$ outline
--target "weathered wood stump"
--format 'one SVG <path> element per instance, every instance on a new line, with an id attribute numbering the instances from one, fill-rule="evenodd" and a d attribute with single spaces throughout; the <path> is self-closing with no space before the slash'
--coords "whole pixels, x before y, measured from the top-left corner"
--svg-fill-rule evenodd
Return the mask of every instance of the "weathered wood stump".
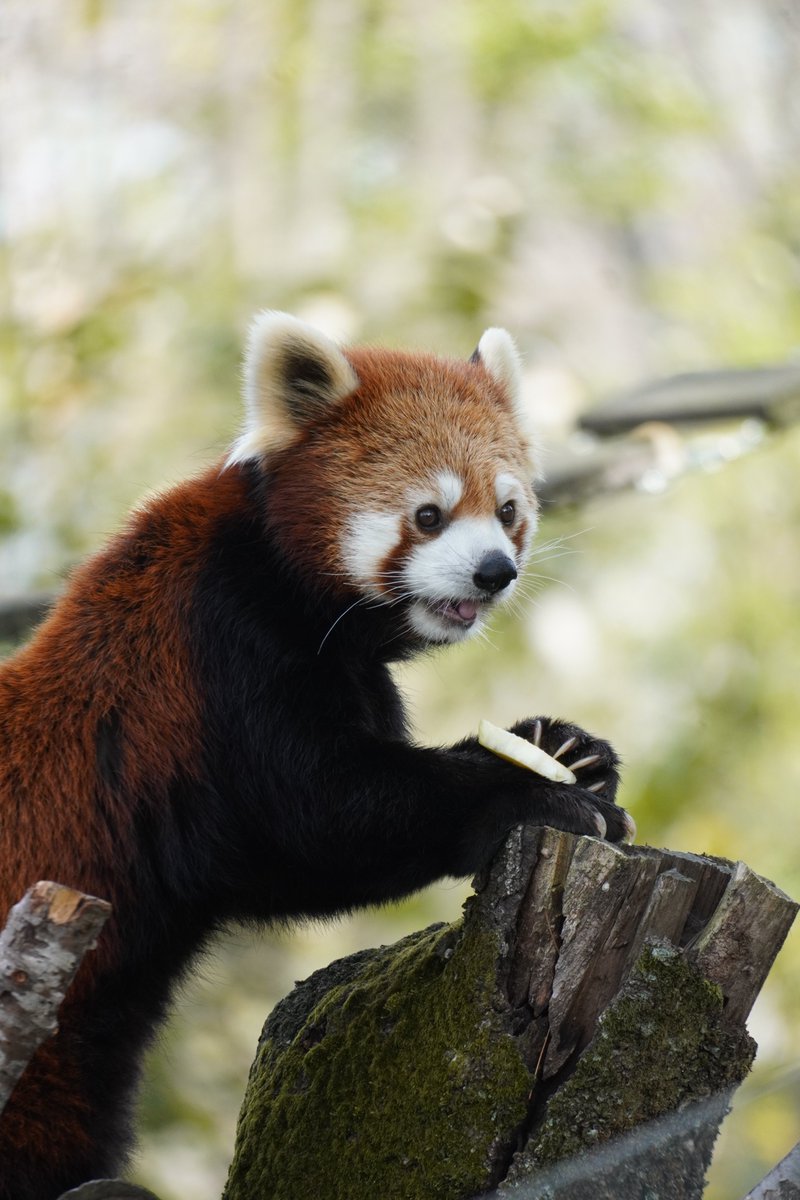
<path id="1" fill-rule="evenodd" d="M 487 1193 L 533 1199 L 700 1198 L 713 1144 L 732 1091 L 749 1070 L 756 1048 L 743 1022 L 795 917 L 797 904 L 742 864 L 642 847 L 621 847 L 544 828 L 516 829 L 466 904 L 463 921 L 429 928 L 389 947 L 360 952 L 315 973 L 278 1005 L 264 1027 L 244 1102 L 225 1200 L 324 1198 L 328 1200 L 462 1200 Z"/>

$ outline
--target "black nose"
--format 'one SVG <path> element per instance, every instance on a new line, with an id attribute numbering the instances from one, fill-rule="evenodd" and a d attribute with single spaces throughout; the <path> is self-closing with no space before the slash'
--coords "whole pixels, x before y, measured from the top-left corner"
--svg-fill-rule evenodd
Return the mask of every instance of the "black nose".
<path id="1" fill-rule="evenodd" d="M 517 570 L 511 559 L 501 551 L 492 551 L 482 558 L 473 576 L 473 580 L 476 586 L 483 591 L 494 594 L 502 590 L 513 580 L 517 578 Z"/>

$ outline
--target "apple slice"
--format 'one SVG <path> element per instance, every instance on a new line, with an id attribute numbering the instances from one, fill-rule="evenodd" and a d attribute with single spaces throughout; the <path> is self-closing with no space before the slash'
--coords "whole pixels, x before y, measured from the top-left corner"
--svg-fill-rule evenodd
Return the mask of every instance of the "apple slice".
<path id="1" fill-rule="evenodd" d="M 478 741 L 483 747 L 502 758 L 533 771 L 555 782 L 571 784 L 576 783 L 576 775 L 563 764 L 532 743 L 481 718 L 478 729 Z"/>

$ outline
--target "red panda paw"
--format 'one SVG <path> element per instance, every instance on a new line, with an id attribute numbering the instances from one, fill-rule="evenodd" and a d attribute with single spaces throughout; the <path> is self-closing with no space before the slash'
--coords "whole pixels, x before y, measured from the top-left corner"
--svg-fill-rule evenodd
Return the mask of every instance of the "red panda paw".
<path id="1" fill-rule="evenodd" d="M 577 787 L 597 794 L 605 800 L 614 802 L 619 784 L 619 759 L 611 744 L 588 733 L 576 725 L 557 719 L 546 717 L 538 717 L 524 720 L 513 726 L 510 732 L 531 742 L 562 763 L 577 776 Z"/>
<path id="2" fill-rule="evenodd" d="M 576 783 L 562 793 L 569 808 L 574 808 L 574 821 L 580 826 L 588 823 L 590 829 L 576 828 L 576 832 L 591 832 L 615 842 L 632 840 L 636 832 L 635 823 L 628 813 L 615 803 L 620 780 L 620 759 L 609 742 L 593 736 L 576 725 L 560 720 L 543 716 L 522 721 L 512 728 L 511 732 L 532 742 L 576 774 Z"/>

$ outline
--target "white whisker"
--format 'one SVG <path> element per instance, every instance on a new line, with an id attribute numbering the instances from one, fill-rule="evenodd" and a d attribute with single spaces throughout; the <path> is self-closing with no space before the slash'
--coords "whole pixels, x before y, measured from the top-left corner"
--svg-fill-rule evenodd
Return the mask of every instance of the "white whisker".
<path id="1" fill-rule="evenodd" d="M 365 603 L 370 598 L 363 596 L 358 598 L 339 615 L 329 628 L 321 641 L 316 654 L 319 656 L 325 643 L 330 635 L 341 620 L 354 608 L 361 604 Z"/>

